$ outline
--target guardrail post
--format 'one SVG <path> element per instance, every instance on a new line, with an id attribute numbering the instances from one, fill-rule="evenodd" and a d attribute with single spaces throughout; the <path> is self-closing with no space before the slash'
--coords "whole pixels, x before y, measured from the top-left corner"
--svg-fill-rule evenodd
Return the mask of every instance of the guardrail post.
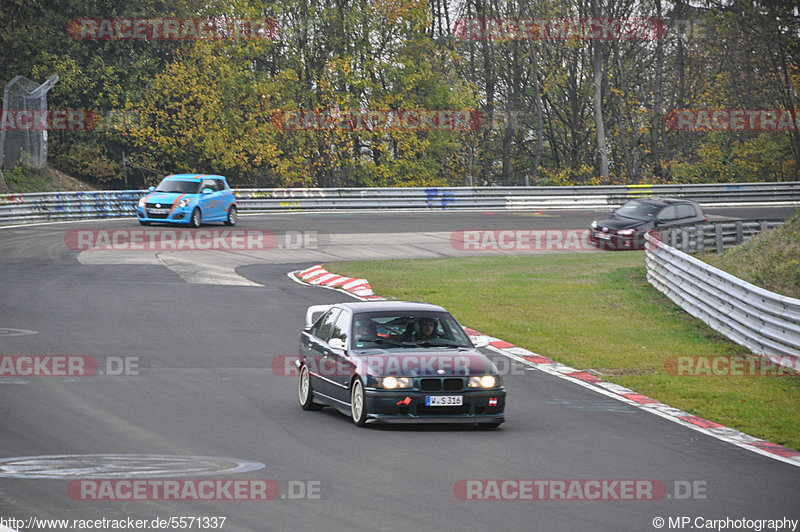
<path id="1" fill-rule="evenodd" d="M 682 245 L 680 249 L 684 251 L 690 250 L 690 241 L 689 237 L 688 228 L 683 228 L 681 232 L 682 234 Z"/>
<path id="2" fill-rule="evenodd" d="M 716 250 L 717 254 L 723 253 L 724 249 L 723 229 L 721 224 L 715 224 L 715 234 Z"/>
<path id="3" fill-rule="evenodd" d="M 743 240 L 743 225 L 741 221 L 737 221 L 736 224 L 736 245 L 742 244 Z"/>
<path id="4" fill-rule="evenodd" d="M 696 241 L 697 251 L 702 253 L 704 250 L 704 232 L 702 226 L 696 226 L 696 236 L 695 234 Z"/>

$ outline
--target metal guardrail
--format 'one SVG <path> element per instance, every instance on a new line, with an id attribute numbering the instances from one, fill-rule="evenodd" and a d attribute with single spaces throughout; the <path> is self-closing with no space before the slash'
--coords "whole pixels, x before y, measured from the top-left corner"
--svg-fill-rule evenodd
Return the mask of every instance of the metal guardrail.
<path id="1" fill-rule="evenodd" d="M 662 195 L 692 199 L 705 206 L 724 205 L 800 205 L 800 182 L 760 183 L 691 185 L 645 185 L 514 187 L 342 188 L 302 188 L 234 189 L 240 212 L 263 213 L 301 211 L 366 210 L 392 209 L 397 210 L 516 209 L 612 209 L 636 197 Z M 113 191 L 45 193 L 13 195 L 0 195 L 0 225 L 76 219 L 135 216 L 136 201 L 147 191 L 137 190 Z"/>
<path id="2" fill-rule="evenodd" d="M 713 251 L 721 253 L 726 249 L 740 244 L 748 240 L 757 234 L 784 224 L 784 221 L 765 221 L 753 221 L 717 222 L 693 225 L 659 230 L 663 242 L 674 248 L 689 253 Z"/>
<path id="3" fill-rule="evenodd" d="M 660 241 L 657 237 L 648 234 L 646 256 L 647 280 L 657 289 L 690 314 L 733 341 L 750 349 L 755 354 L 768 357 L 773 363 L 792 368 L 800 368 L 800 300 L 773 293 L 746 282 L 707 264 Z"/>

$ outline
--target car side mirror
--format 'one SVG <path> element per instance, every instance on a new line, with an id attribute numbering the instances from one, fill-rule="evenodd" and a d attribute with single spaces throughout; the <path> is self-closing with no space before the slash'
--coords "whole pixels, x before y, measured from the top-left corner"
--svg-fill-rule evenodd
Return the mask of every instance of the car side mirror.
<path id="1" fill-rule="evenodd" d="M 489 337 L 485 335 L 478 336 L 470 336 L 471 342 L 475 348 L 484 348 L 488 346 L 490 342 L 489 341 Z"/>
<path id="2" fill-rule="evenodd" d="M 149 192 L 150 190 L 151 192 L 155 190 L 155 186 L 149 186 L 148 188 Z"/>
<path id="3" fill-rule="evenodd" d="M 345 343 L 342 339 L 338 338 L 333 338 L 329 340 L 328 344 L 331 349 L 342 350 L 346 349 L 345 348 Z"/>
<path id="4" fill-rule="evenodd" d="M 213 192 L 212 189 L 208 188 L 204 188 L 202 191 L 203 194 L 209 194 Z"/>

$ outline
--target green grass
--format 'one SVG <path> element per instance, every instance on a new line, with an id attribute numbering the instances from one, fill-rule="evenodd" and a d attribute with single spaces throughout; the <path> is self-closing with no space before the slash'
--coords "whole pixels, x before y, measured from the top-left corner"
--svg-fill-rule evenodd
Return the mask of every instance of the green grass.
<path id="1" fill-rule="evenodd" d="M 720 255 L 710 253 L 697 257 L 702 260 L 733 275 L 770 291 L 795 298 L 800 298 L 800 211 L 798 211 L 782 226 L 760 234 L 745 243 L 725 251 Z"/>
<path id="2" fill-rule="evenodd" d="M 325 265 L 330 271 L 343 275 L 367 278 L 378 295 L 436 303 L 448 308 L 462 323 L 578 369 L 592 369 L 602 373 L 604 378 L 690 413 L 795 449 L 800 449 L 800 377 L 690 377 L 671 375 L 664 369 L 668 357 L 684 355 L 746 355 L 750 352 L 722 337 L 672 303 L 646 282 L 643 252 L 572 254 L 341 263 Z"/>

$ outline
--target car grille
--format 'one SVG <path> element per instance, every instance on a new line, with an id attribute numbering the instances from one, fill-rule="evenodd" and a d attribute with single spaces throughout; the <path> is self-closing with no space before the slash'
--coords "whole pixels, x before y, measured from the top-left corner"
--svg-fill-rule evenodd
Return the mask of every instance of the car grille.
<path id="1" fill-rule="evenodd" d="M 415 412 L 420 416 L 431 415 L 451 415 L 468 414 L 470 409 L 470 404 L 465 404 L 460 406 L 435 406 L 433 407 L 418 405 Z"/>
<path id="2" fill-rule="evenodd" d="M 147 203 L 146 205 L 147 215 L 149 218 L 158 219 L 160 218 L 163 219 L 167 218 L 172 208 L 172 204 L 168 204 L 160 203 L 161 207 L 156 207 L 156 203 Z M 151 212 L 151 209 L 155 209 L 157 208 L 166 210 L 163 214 L 161 213 L 155 213 Z"/>
<path id="3" fill-rule="evenodd" d="M 420 389 L 423 391 L 458 391 L 462 390 L 464 386 L 464 382 L 462 378 L 423 378 L 420 382 Z"/>

